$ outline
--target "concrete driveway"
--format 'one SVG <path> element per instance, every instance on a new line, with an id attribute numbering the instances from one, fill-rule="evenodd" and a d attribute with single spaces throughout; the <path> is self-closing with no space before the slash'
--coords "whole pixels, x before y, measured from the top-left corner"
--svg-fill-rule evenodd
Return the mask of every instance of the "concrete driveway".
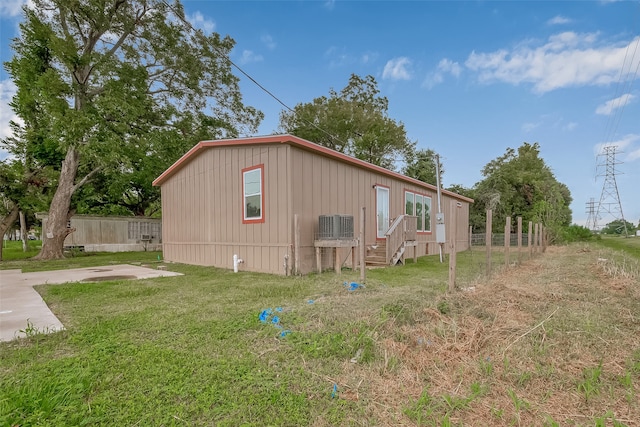
<path id="1" fill-rule="evenodd" d="M 33 286 L 43 284 L 60 284 L 72 282 L 91 282 L 109 280 L 140 279 L 183 275 L 178 273 L 131 265 L 122 264 L 109 266 L 27 273 L 23 273 L 19 270 L 0 270 L 0 341 L 9 341 L 26 335 L 23 331 L 27 330 L 30 326 L 39 332 L 54 332 L 64 329 L 64 326 L 50 310 L 38 292 L 34 290 Z"/>

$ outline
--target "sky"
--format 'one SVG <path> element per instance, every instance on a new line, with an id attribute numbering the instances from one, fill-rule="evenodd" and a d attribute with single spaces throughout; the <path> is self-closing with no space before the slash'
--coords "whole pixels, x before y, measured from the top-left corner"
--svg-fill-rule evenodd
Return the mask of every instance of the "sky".
<path id="1" fill-rule="evenodd" d="M 489 162 L 526 142 L 539 144 L 542 157 L 557 179 L 568 186 L 572 195 L 573 222 L 584 226 L 590 199 L 597 203 L 603 192 L 605 168 L 602 146 L 616 145 L 615 179 L 624 218 L 637 225 L 640 215 L 640 1 L 230 1 L 187 1 L 183 1 L 188 19 L 196 28 L 229 36 L 237 42 L 230 58 L 238 67 L 275 96 L 277 101 L 236 69 L 245 104 L 261 109 L 265 116 L 257 135 L 276 133 L 283 104 L 290 108 L 344 88 L 352 74 L 375 77 L 381 95 L 389 99 L 389 118 L 404 124 L 409 139 L 417 142 L 417 148 L 430 148 L 440 154 L 445 171 L 442 184 L 470 187 L 482 179 L 481 170 Z M 23 0 L 0 0 L 0 61 L 11 59 L 10 40 L 17 36 Z M 6 137 L 13 114 L 7 105 L 16 89 L 4 68 L 0 72 L 0 138 Z M 615 218 L 603 212 L 598 224 L 606 224 Z M 610 194 L 603 202 L 617 202 Z"/>

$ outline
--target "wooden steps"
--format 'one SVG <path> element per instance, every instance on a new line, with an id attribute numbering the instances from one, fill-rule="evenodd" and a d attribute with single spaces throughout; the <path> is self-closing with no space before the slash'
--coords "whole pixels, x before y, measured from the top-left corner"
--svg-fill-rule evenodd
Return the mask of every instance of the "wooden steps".
<path id="1" fill-rule="evenodd" d="M 386 241 L 382 240 L 378 240 L 375 244 L 367 245 L 366 248 L 366 254 L 365 261 L 366 265 L 373 266 L 387 266 L 388 264 L 386 260 Z"/>

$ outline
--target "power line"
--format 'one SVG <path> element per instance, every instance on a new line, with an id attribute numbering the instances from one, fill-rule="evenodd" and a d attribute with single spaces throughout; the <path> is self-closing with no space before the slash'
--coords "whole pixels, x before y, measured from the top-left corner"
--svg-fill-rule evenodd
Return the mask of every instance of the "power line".
<path id="1" fill-rule="evenodd" d="M 633 69 L 634 62 L 636 58 L 636 54 L 640 45 L 640 36 L 637 36 L 635 46 L 629 62 L 627 62 L 630 48 L 633 44 L 633 40 L 626 46 L 625 54 L 614 94 L 613 102 L 611 106 L 611 110 L 613 114 L 610 115 L 605 128 L 603 143 L 606 144 L 611 142 L 615 136 L 625 108 L 629 100 L 633 83 L 638 74 L 640 67 L 640 57 L 634 72 Z M 638 20 L 640 22 L 640 13 L 636 16 Z M 640 12 L 640 4 L 639 2 L 638 7 L 639 12 Z M 628 69 L 625 76 L 625 68 L 629 68 Z M 633 71 L 633 76 L 630 75 Z"/>
<path id="2" fill-rule="evenodd" d="M 223 58 L 227 61 L 241 73 L 259 88 L 275 100 L 287 110 L 295 115 L 295 111 L 262 85 L 254 78 L 246 72 L 238 65 L 232 61 L 229 57 L 216 46 L 207 39 L 205 39 L 212 48 Z M 171 5 L 165 0 L 161 0 L 186 27 L 193 32 L 197 32 L 193 25 Z M 345 147 L 347 144 L 334 135 L 315 124 L 303 118 L 298 117 L 298 119 L 315 128 L 322 132 L 334 140 L 340 143 Z"/>

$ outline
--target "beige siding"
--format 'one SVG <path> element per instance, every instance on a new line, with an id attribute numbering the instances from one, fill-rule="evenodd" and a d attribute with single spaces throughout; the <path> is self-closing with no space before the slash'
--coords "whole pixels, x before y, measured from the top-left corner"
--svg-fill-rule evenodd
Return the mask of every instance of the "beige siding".
<path id="1" fill-rule="evenodd" d="M 360 207 L 366 207 L 366 245 L 376 242 L 376 184 L 389 188 L 390 219 L 404 213 L 405 190 L 426 194 L 432 198 L 431 233 L 419 233 L 417 255 L 438 253 L 438 246 L 435 242 L 435 213 L 437 209 L 437 196 L 434 189 L 360 167 L 320 153 L 289 144 L 273 143 L 265 144 L 207 147 L 162 183 L 163 235 L 164 258 L 171 261 L 228 268 L 232 268 L 232 258 L 235 253 L 245 262 L 239 266 L 241 270 L 284 274 L 284 257 L 289 255 L 289 271 L 293 266 L 294 214 L 299 216 L 300 244 L 300 272 L 304 274 L 316 270 L 314 243 L 318 227 L 318 216 L 326 214 L 353 215 L 356 238 L 360 227 Z M 264 223 L 242 224 L 243 189 L 242 185 L 242 169 L 264 164 Z M 466 249 L 469 205 L 445 195 L 442 204 L 449 240 L 455 220 L 459 250 Z M 327 250 L 323 262 L 330 267 L 333 262 Z M 342 258 L 347 259 L 349 254 L 347 249 L 342 249 Z M 411 248 L 407 256 L 414 256 Z"/>
<path id="2" fill-rule="evenodd" d="M 203 151 L 162 185 L 162 203 L 164 227 L 163 247 L 165 259 L 176 262 L 232 268 L 232 255 L 236 254 L 245 262 L 239 266 L 241 270 L 277 273 L 284 274 L 283 265 L 285 255 L 290 253 L 291 243 L 287 154 L 289 145 L 261 145 L 237 147 L 213 147 Z M 257 166 L 264 165 L 264 223 L 243 224 L 243 203 L 242 172 L 244 168 Z"/>
<path id="3" fill-rule="evenodd" d="M 318 229 L 318 219 L 320 215 L 333 214 L 353 215 L 356 238 L 360 228 L 360 208 L 366 206 L 366 244 L 371 245 L 376 243 L 376 185 L 389 187 L 389 215 L 392 219 L 404 213 L 405 199 L 405 190 L 428 195 L 432 198 L 431 213 L 431 232 L 418 234 L 417 256 L 422 256 L 428 253 L 438 253 L 435 232 L 435 212 L 437 212 L 437 195 L 435 190 L 378 174 L 373 171 L 347 164 L 335 159 L 296 147 L 291 148 L 293 185 L 293 202 L 292 213 L 300 215 L 301 243 L 301 272 L 306 273 L 316 269 L 315 252 L 313 241 Z M 466 249 L 468 230 L 468 203 L 460 202 L 460 208 L 457 207 L 457 200 L 445 195 L 442 199 L 442 206 L 446 224 L 447 240 L 451 237 L 451 231 L 455 228 L 458 232 L 457 238 L 459 250 Z M 322 261 L 331 263 L 330 254 L 326 254 Z M 348 250 L 343 250 L 343 259 L 347 258 Z M 407 256 L 414 255 L 411 248 Z M 452 216 L 455 208 L 457 219 Z"/>

